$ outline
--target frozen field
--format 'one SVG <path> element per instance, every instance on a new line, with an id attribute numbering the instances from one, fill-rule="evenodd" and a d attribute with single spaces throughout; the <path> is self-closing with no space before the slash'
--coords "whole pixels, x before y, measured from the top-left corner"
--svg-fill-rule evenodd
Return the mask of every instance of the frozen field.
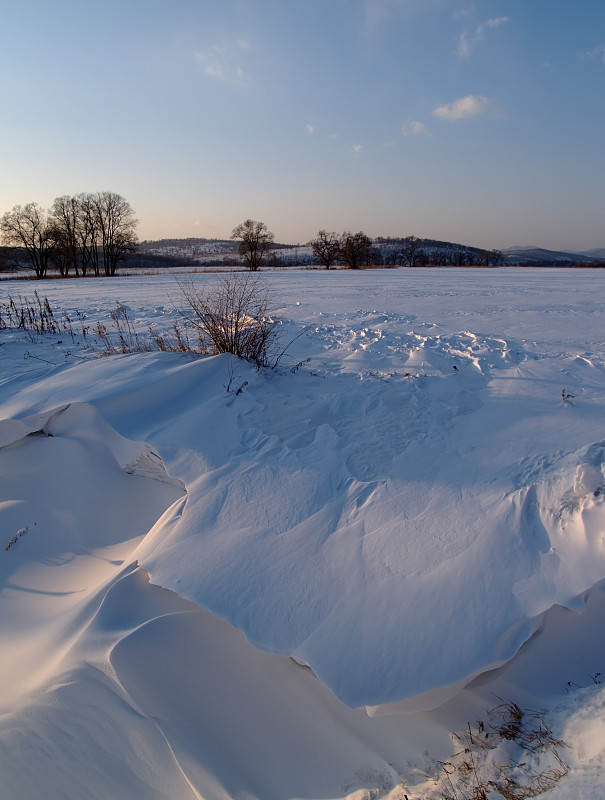
<path id="1" fill-rule="evenodd" d="M 605 698 L 599 675 L 605 672 L 605 273 L 599 270 L 504 269 L 261 272 L 272 292 L 282 347 L 292 342 L 275 370 L 260 370 L 226 355 L 207 358 L 158 351 L 104 356 L 91 330 L 121 302 L 140 333 L 170 330 L 182 301 L 177 281 L 170 275 L 0 284 L 0 302 L 36 291 L 73 320 L 74 336 L 0 331 L 0 770 L 6 800 L 227 800 L 467 798 L 455 772 L 450 789 L 430 779 L 457 748 L 449 733 L 474 724 L 503 702 L 545 712 L 568 772 L 544 797 L 598 799 L 605 794 Z M 562 765 L 549 752 L 512 752 L 506 741 L 489 751 L 488 760 L 524 759 L 535 775 Z M 221 281 L 221 275 L 190 275 L 203 286 Z"/>

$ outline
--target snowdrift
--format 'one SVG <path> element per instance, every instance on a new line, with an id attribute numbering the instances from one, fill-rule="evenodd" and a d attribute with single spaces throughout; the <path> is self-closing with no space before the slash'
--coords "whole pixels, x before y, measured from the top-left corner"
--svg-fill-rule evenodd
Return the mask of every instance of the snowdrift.
<path id="1" fill-rule="evenodd" d="M 165 352 L 73 359 L 74 344 L 24 340 L 4 333 L 0 390 L 0 608 L 0 641 L 6 657 L 2 673 L 0 744 L 6 756 L 9 797 L 260 798 L 375 796 L 402 797 L 413 770 L 428 767 L 427 751 L 446 757 L 450 731 L 483 710 L 495 692 L 546 702 L 601 670 L 605 647 L 595 635 L 603 602 L 605 510 L 605 348 L 601 332 L 603 304 L 595 303 L 594 274 L 553 279 L 548 293 L 525 271 L 455 272 L 469 294 L 420 270 L 412 292 L 396 272 L 349 275 L 301 274 L 279 278 L 284 336 L 296 339 L 281 370 L 266 372 L 227 356 L 199 359 Z M 158 302 L 167 290 L 154 278 L 151 285 L 123 280 L 115 289 L 138 297 L 137 325 L 170 321 L 172 313 Z M 82 281 L 71 281 L 62 302 L 88 303 Z M 598 728 L 594 745 L 581 747 L 600 763 L 603 741 Z M 35 740 L 39 769 L 27 770 L 27 752 Z M 415 317 L 399 310 L 414 294 Z M 573 654 L 560 644 L 564 633 L 574 643 Z M 535 680 L 548 661 L 551 679 Z M 596 686 L 588 703 L 601 703 Z"/>

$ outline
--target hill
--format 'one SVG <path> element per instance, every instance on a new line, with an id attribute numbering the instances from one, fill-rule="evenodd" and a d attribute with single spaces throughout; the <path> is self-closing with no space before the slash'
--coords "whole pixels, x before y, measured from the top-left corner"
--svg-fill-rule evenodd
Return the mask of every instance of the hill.
<path id="1" fill-rule="evenodd" d="M 396 265 L 415 266 L 490 266 L 506 265 L 571 266 L 578 264 L 587 264 L 605 257 L 605 248 L 582 252 L 554 251 L 539 247 L 514 246 L 502 251 L 496 249 L 488 250 L 468 244 L 408 236 L 404 237 L 378 237 L 373 240 L 372 264 L 388 266 Z M 175 266 L 194 265 L 217 267 L 240 264 L 236 242 L 230 240 L 195 238 L 144 241 L 138 245 L 137 253 L 129 259 L 129 266 Z M 318 265 L 309 244 L 294 244 L 274 243 L 266 263 L 274 267 L 293 267 Z"/>

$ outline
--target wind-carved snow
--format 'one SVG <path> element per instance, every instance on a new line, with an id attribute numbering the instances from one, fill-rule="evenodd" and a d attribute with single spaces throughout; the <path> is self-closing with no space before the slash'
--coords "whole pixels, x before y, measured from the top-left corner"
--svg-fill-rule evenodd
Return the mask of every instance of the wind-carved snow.
<path id="1" fill-rule="evenodd" d="M 195 394 L 213 425 L 229 432 L 220 448 L 203 432 L 197 450 L 206 456 L 203 475 L 187 477 L 190 498 L 186 514 L 160 548 L 149 555 L 142 544 L 141 560 L 158 582 L 179 592 L 242 629 L 255 645 L 305 662 L 349 706 L 378 705 L 427 694 L 427 705 L 435 702 L 432 692 L 459 685 L 511 658 L 536 627 L 534 619 L 556 603 L 578 606 L 577 596 L 605 575 L 605 553 L 588 533 L 581 548 L 572 529 L 603 526 L 605 509 L 599 498 L 583 499 L 567 517 L 562 513 L 584 451 L 548 453 L 534 474 L 522 460 L 527 441 L 510 430 L 526 416 L 520 406 L 535 403 L 523 395 L 500 397 L 492 388 L 504 383 L 526 385 L 523 370 L 530 357 L 522 343 L 464 332 L 452 335 L 378 333 L 363 322 L 364 342 L 371 338 L 379 352 L 357 347 L 359 333 L 348 327 L 313 328 L 308 338 L 320 340 L 319 354 L 309 368 L 292 374 L 262 376 L 239 366 L 250 387 L 237 405 L 211 392 L 218 364 L 198 365 L 209 376 Z M 530 436 L 551 438 L 548 428 L 566 412 L 554 389 L 544 431 L 537 416 Z M 368 370 L 387 348 L 400 359 L 396 369 Z M 428 613 L 430 630 L 416 623 Z M 340 348 L 345 353 L 339 362 L 331 355 Z"/>
<path id="2" fill-rule="evenodd" d="M 36 434 L 50 436 L 79 436 L 82 440 L 104 442 L 124 472 L 171 483 L 184 490 L 183 482 L 170 477 L 160 456 L 148 443 L 130 441 L 109 426 L 92 406 L 84 403 L 70 403 L 40 414 L 35 414 L 19 420 L 9 419 L 0 420 L 0 447 L 11 445 L 26 437 Z"/>
<path id="3" fill-rule="evenodd" d="M 12 663 L 5 668 L 0 704 L 3 708 L 44 680 L 54 660 L 43 655 L 54 638 L 57 652 L 61 652 L 60 640 L 70 641 L 75 610 L 85 607 L 91 595 L 110 575 L 171 504 L 184 495 L 183 482 L 171 480 L 159 462 L 154 466 L 161 480 L 124 472 L 122 462 L 146 450 L 142 444 L 125 439 L 113 429 L 89 403 L 74 403 L 23 419 L 15 426 L 12 420 L 0 420 L 0 437 L 8 428 L 10 443 L 0 447 L 0 468 L 2 495 L 0 499 L 0 529 L 5 537 L 0 562 L 0 602 L 2 606 L 0 633 L 5 646 L 13 651 Z M 13 438 L 18 429 L 23 435 L 21 439 Z"/>
<path id="4" fill-rule="evenodd" d="M 38 798 L 49 784 L 57 797 L 94 797 L 173 798 L 382 796 L 401 799 L 415 769 L 429 769 L 429 756 L 448 758 L 449 731 L 479 717 L 496 694 L 534 705 L 565 693 L 566 682 L 585 685 L 605 664 L 599 629 L 605 604 L 605 496 L 604 487 L 605 345 L 594 273 L 475 272 L 453 271 L 271 276 L 278 286 L 283 337 L 294 340 L 278 370 L 264 372 L 227 356 L 199 360 L 180 354 L 146 353 L 60 363 L 55 342 L 26 343 L 47 361 L 24 360 L 19 334 L 9 334 L 0 354 L 5 371 L 0 386 L 0 529 L 3 535 L 0 559 L 3 652 L 12 654 L 4 669 L 0 737 L 4 781 L 14 796 Z M 107 284 L 123 301 L 135 287 L 137 325 L 172 323 L 161 303 L 170 287 L 144 279 Z M 62 302 L 86 303 L 88 282 L 60 285 Z M 605 764 L 605 748 L 593 746 L 592 763 Z M 39 771 L 26 766 L 34 741 Z M 572 727 L 570 737 L 586 750 L 586 739 Z"/>

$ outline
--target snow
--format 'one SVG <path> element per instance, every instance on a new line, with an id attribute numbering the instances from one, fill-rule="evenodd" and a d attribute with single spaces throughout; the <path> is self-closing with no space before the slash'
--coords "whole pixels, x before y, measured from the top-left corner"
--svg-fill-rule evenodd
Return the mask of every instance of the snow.
<path id="1" fill-rule="evenodd" d="M 109 326 L 116 301 L 125 305 L 137 331 L 168 331 L 179 315 L 179 284 L 169 275 L 37 283 L 58 313 L 82 320 L 70 336 L 0 330 L 0 640 L 3 655 L 0 690 L 0 760 L 7 798 L 350 798 L 432 796 L 436 785 L 426 780 L 452 752 L 450 733 L 482 717 L 502 699 L 547 711 L 555 733 L 564 740 L 570 772 L 545 797 L 602 797 L 605 749 L 600 672 L 605 665 L 602 619 L 605 612 L 605 435 L 605 346 L 601 274 L 593 270 L 417 270 L 260 273 L 271 287 L 284 355 L 276 370 L 259 370 L 228 355 L 200 358 L 185 354 L 149 352 L 103 356 L 92 331 L 97 320 Z M 0 283 L 0 299 L 33 294 L 30 282 Z M 213 285 L 220 275 L 190 275 L 198 285 Z"/>

